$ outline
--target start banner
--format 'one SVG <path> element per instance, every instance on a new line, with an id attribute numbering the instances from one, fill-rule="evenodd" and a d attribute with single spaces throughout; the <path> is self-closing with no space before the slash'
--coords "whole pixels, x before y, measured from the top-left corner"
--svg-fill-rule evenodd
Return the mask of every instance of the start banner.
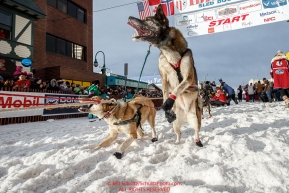
<path id="1" fill-rule="evenodd" d="M 175 27 L 180 30 L 185 37 L 190 37 L 209 34 L 234 30 L 266 24 L 287 20 L 289 20 L 289 5 L 287 0 L 253 0 L 249 1 L 244 1 L 228 5 L 202 11 L 197 12 L 178 15 L 175 16 Z"/>

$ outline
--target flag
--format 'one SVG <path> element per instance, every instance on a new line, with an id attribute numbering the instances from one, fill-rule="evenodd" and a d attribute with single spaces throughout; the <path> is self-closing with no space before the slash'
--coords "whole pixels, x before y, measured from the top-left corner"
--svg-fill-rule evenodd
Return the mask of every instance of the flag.
<path id="1" fill-rule="evenodd" d="M 151 12 L 151 13 L 155 14 L 158 6 L 161 2 L 159 1 L 161 0 L 149 0 L 149 4 Z"/>
<path id="2" fill-rule="evenodd" d="M 142 18 L 142 20 L 146 18 L 147 16 L 151 16 L 151 12 L 150 12 L 148 0 L 145 0 L 141 2 L 137 2 L 138 9 L 140 17 L 141 20 Z"/>
<path id="3" fill-rule="evenodd" d="M 161 4 L 163 9 L 164 14 L 167 16 L 175 15 L 174 14 L 174 5 L 173 0 L 161 0 Z"/>
<path id="4" fill-rule="evenodd" d="M 183 7 L 182 6 L 182 0 L 177 0 L 175 1 L 176 5 L 176 8 L 182 11 Z"/>

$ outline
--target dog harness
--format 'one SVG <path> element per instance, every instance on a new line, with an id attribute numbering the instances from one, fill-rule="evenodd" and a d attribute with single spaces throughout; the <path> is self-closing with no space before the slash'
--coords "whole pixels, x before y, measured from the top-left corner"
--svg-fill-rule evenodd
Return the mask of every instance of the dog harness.
<path id="1" fill-rule="evenodd" d="M 176 72 L 178 77 L 179 83 L 182 82 L 183 78 L 181 74 L 180 68 L 181 62 L 181 60 L 184 55 L 189 49 L 187 49 L 182 55 L 178 62 L 176 63 L 178 64 L 171 64 L 170 62 L 170 64 L 174 69 Z M 190 85 L 189 88 L 195 88 L 195 85 Z"/>
<path id="2" fill-rule="evenodd" d="M 118 122 L 115 122 L 114 125 L 123 125 L 128 124 L 134 122 L 136 122 L 136 125 L 137 127 L 140 126 L 141 116 L 140 108 L 138 108 L 136 113 L 132 119 L 131 117 L 131 119 Z M 142 127 L 141 128 L 143 131 Z"/>

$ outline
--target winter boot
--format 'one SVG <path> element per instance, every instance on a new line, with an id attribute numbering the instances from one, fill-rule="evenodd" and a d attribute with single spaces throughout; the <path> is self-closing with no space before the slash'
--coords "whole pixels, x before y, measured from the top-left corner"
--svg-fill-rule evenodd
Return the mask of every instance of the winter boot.
<path id="1" fill-rule="evenodd" d="M 286 106 L 286 108 L 289 108 L 289 99 L 286 95 L 282 97 L 285 102 Z"/>

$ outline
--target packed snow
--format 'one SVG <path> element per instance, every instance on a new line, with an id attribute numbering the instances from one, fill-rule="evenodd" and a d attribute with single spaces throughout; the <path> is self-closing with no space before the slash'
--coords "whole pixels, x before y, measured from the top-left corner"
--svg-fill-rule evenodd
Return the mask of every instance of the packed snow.
<path id="1" fill-rule="evenodd" d="M 126 135 L 120 135 L 117 141 L 110 146 L 96 151 L 92 149 L 108 135 L 108 127 L 104 120 L 91 122 L 86 118 L 81 118 L 57 120 L 0 126 L 0 193 L 32 192 L 43 193 L 74 193 L 78 192 L 97 193 L 132 192 L 161 192 L 184 193 L 207 193 L 218 192 L 241 193 L 289 193 L 289 126 L 288 115 L 289 109 L 285 109 L 284 102 L 263 103 L 259 102 L 251 103 L 242 102 L 237 105 L 233 104 L 227 107 L 213 108 L 212 113 L 213 117 L 203 119 L 200 137 L 204 147 L 196 146 L 194 138 L 194 130 L 187 125 L 182 126 L 182 136 L 180 144 L 175 144 L 176 136 L 166 119 L 162 110 L 157 111 L 156 128 L 159 141 L 151 143 L 151 130 L 148 124 L 142 125 L 147 134 L 144 138 L 136 140 L 125 152 L 122 159 L 117 159 L 113 154 L 124 139 Z"/>

